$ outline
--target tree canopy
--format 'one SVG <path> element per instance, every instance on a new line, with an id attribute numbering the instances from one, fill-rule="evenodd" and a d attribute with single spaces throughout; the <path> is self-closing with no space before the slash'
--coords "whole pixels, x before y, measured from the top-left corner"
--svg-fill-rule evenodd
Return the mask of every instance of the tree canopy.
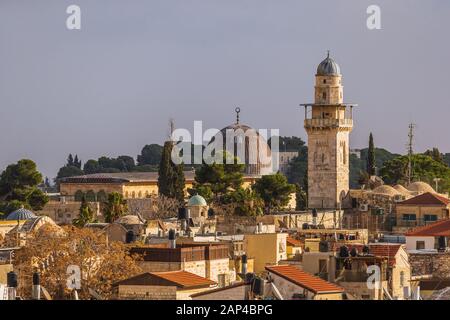
<path id="1" fill-rule="evenodd" d="M 67 278 L 67 269 L 69 265 L 75 265 L 80 267 L 81 275 L 81 288 L 78 292 L 80 299 L 90 299 L 89 289 L 93 289 L 105 299 L 111 298 L 112 292 L 112 284 L 116 282 L 140 273 L 142 270 L 137 266 L 135 258 L 130 256 L 124 244 L 120 242 L 108 242 L 103 232 L 89 228 L 77 228 L 70 226 L 58 230 L 51 226 L 43 226 L 27 241 L 27 245 L 16 252 L 15 266 L 20 280 L 19 293 L 22 297 L 30 298 L 32 285 L 32 275 L 36 270 L 41 276 L 41 284 L 49 292 L 53 299 L 66 299 L 71 295 L 66 286 Z"/>
<path id="2" fill-rule="evenodd" d="M 436 161 L 432 157 L 422 154 L 416 154 L 411 157 L 412 163 L 412 181 L 424 181 L 434 186 L 433 178 L 438 178 L 442 179 L 440 183 L 441 191 L 449 191 L 450 187 L 450 168 L 444 163 Z M 381 170 L 381 175 L 384 181 L 389 184 L 405 184 L 407 181 L 408 156 L 404 155 L 395 158 L 385 163 Z"/>
<path id="3" fill-rule="evenodd" d="M 266 210 L 270 213 L 273 209 L 278 210 L 284 209 L 289 202 L 292 193 L 296 192 L 296 188 L 294 184 L 289 184 L 287 179 L 284 175 L 280 174 L 275 174 L 271 175 L 267 175 L 263 176 L 258 180 L 254 184 L 253 188 L 259 196 L 264 202 Z"/>
<path id="4" fill-rule="evenodd" d="M 24 207 L 34 210 L 41 210 L 48 201 L 48 197 L 37 186 L 43 182 L 43 178 L 36 165 L 32 160 L 24 159 L 14 164 L 9 165 L 3 172 L 0 177 L 0 212 L 9 213 L 23 206 Z"/>

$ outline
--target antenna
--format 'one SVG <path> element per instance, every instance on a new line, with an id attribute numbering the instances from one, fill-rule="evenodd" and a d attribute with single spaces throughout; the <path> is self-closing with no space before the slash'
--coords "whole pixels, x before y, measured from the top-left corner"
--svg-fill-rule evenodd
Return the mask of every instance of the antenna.
<path id="1" fill-rule="evenodd" d="M 173 133 L 175 130 L 175 123 L 173 118 L 170 118 L 169 121 L 169 135 L 168 133 L 169 137 L 168 136 L 170 142 L 171 140 L 172 142 L 172 137 Z"/>
<path id="2" fill-rule="evenodd" d="M 413 144 L 414 132 L 415 124 L 411 123 L 409 124 L 408 141 L 407 147 L 408 149 L 408 170 L 407 174 L 408 182 L 408 186 L 411 182 L 412 176 L 412 162 L 413 148 Z"/>

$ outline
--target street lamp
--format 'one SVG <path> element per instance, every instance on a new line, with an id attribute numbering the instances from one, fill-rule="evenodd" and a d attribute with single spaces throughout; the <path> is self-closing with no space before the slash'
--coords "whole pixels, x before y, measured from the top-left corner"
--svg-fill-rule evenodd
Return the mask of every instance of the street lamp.
<path id="1" fill-rule="evenodd" d="M 435 190 L 437 194 L 438 192 L 438 184 L 441 180 L 441 178 L 434 178 L 433 180 L 435 183 Z"/>

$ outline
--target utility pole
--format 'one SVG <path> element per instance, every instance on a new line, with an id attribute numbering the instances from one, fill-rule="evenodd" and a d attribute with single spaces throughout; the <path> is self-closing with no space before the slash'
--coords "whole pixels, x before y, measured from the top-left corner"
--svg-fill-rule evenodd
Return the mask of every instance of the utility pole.
<path id="1" fill-rule="evenodd" d="M 408 182 L 408 186 L 411 182 L 412 176 L 412 165 L 413 145 L 413 139 L 414 135 L 413 131 L 415 126 L 415 124 L 411 123 L 409 124 L 408 143 L 407 145 L 408 149 L 408 170 L 407 174 Z"/>

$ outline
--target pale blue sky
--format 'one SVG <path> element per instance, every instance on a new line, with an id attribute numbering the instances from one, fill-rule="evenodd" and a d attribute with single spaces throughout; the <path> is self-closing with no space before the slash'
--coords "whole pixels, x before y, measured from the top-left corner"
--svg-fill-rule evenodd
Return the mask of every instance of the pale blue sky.
<path id="1" fill-rule="evenodd" d="M 302 125 L 303 113 L 298 104 L 312 101 L 315 69 L 328 50 L 340 65 L 344 78 L 344 99 L 361 105 L 355 112 L 355 128 L 351 136 L 351 147 L 365 147 L 369 132 L 373 131 L 376 145 L 397 152 L 404 152 L 407 139 L 407 127 L 410 120 L 417 124 L 416 150 L 421 151 L 436 145 L 444 152 L 450 152 L 449 127 L 450 42 L 448 37 L 450 9 L 450 2 L 445 0 L 370 0 L 310 1 L 288 0 L 121 0 L 39 0 L 0 0 L 0 115 L 1 123 L 0 148 L 0 169 L 24 157 L 34 159 L 44 174 L 53 178 L 69 152 L 76 153 L 84 160 L 102 155 L 116 156 L 122 154 L 137 155 L 144 144 L 161 143 L 167 133 L 168 118 L 173 117 L 178 127 L 192 128 L 194 120 L 203 120 L 206 127 L 221 128 L 234 121 L 234 107 L 241 106 L 241 121 L 257 128 L 278 128 L 283 135 L 306 136 Z M 68 31 L 65 26 L 66 6 L 76 4 L 82 8 L 82 31 Z M 366 27 L 366 7 L 371 4 L 379 4 L 382 10 L 382 31 L 369 31 Z"/>

